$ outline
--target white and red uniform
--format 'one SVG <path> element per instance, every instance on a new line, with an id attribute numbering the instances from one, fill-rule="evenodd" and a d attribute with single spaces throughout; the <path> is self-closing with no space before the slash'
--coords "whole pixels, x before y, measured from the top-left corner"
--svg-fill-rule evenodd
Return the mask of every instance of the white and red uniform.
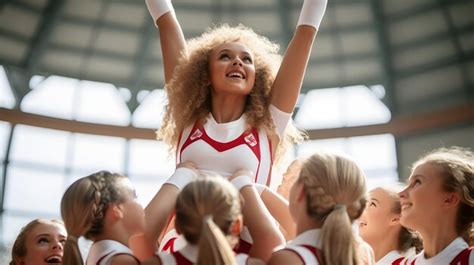
<path id="1" fill-rule="evenodd" d="M 129 255 L 133 257 L 137 260 L 137 264 L 140 264 L 139 260 L 134 257 L 132 251 L 128 247 L 117 241 L 111 240 L 102 240 L 93 243 L 90 248 L 86 261 L 85 265 L 108 265 L 112 257 L 120 255 Z"/>
<path id="2" fill-rule="evenodd" d="M 460 237 L 458 237 L 448 245 L 448 246 L 435 256 L 430 258 L 425 258 L 424 251 L 421 252 L 416 256 L 405 264 L 414 265 L 436 265 L 440 264 L 451 265 L 474 265 L 474 252 L 473 247 L 469 247 L 467 243 Z"/>
<path id="3" fill-rule="evenodd" d="M 321 264 L 320 259 L 321 261 L 321 250 L 322 245 L 320 240 L 320 236 L 321 230 L 319 229 L 312 229 L 304 232 L 298 235 L 290 242 L 286 245 L 284 249 L 291 251 L 298 255 L 305 265 L 317 265 Z"/>
<path id="4" fill-rule="evenodd" d="M 394 250 L 390 252 L 386 254 L 386 255 L 376 262 L 376 265 L 398 265 L 405 264 L 406 260 L 407 260 L 404 255 L 403 255 L 399 252 L 395 250 Z"/>
<path id="5" fill-rule="evenodd" d="M 176 252 L 172 253 L 160 252 L 156 253 L 156 255 L 160 260 L 162 265 L 191 265 L 196 263 L 198 258 L 198 248 L 199 247 L 187 244 L 180 250 Z M 249 256 L 245 254 L 237 254 L 235 258 L 237 265 L 246 265 L 257 264 L 261 264 L 253 259 L 249 259 Z"/>
<path id="6" fill-rule="evenodd" d="M 240 169 L 247 169 L 255 173 L 254 182 L 265 185 L 270 186 L 271 181 L 272 155 L 272 144 L 266 132 L 263 128 L 258 129 L 254 128 L 249 128 L 246 122 L 246 116 L 244 113 L 238 120 L 227 123 L 217 123 L 211 113 L 203 125 L 195 124 L 184 129 L 180 137 L 177 150 L 177 163 L 188 161 L 193 162 L 200 171 L 216 173 L 225 177 L 229 177 L 236 171 Z M 160 250 L 173 252 L 182 248 L 184 239 L 180 236 L 172 229 L 165 235 L 160 246 Z M 283 112 L 271 104 L 269 110 L 279 136 L 283 135 L 285 129 L 292 114 Z M 245 226 L 241 234 L 241 239 L 237 251 L 239 253 L 248 253 L 253 242 Z"/>
<path id="7" fill-rule="evenodd" d="M 193 162 L 199 170 L 206 172 L 212 172 L 227 177 L 231 176 L 234 172 L 240 169 L 246 169 L 255 173 L 254 182 L 269 186 L 271 182 L 272 154 L 272 145 L 266 131 L 262 128 L 249 128 L 246 122 L 246 114 L 242 115 L 238 120 L 226 123 L 217 123 L 211 113 L 203 125 L 195 124 L 184 129 L 180 137 L 177 150 L 177 163 L 188 161 Z M 269 109 L 279 135 L 283 134 L 291 114 L 282 112 L 272 105 Z"/>

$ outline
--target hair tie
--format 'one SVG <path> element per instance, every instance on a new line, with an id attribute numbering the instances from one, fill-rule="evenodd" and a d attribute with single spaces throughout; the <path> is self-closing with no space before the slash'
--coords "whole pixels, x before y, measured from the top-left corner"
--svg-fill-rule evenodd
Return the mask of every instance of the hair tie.
<path id="1" fill-rule="evenodd" d="M 334 208 L 333 209 L 333 210 L 344 209 L 342 210 L 347 210 L 347 206 L 344 204 L 335 204 Z"/>
<path id="2" fill-rule="evenodd" d="M 208 223 L 209 221 L 213 221 L 213 217 L 212 214 L 209 214 L 204 216 L 203 221 L 204 223 Z"/>
<path id="3" fill-rule="evenodd" d="M 78 238 L 77 237 L 72 235 L 68 235 L 66 241 L 70 241 L 78 243 L 76 242 L 78 242 Z"/>

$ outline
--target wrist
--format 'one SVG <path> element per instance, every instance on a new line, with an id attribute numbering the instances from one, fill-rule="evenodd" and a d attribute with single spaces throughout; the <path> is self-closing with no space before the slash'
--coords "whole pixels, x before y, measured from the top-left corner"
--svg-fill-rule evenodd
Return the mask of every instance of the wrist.
<path id="1" fill-rule="evenodd" d="M 171 0 L 145 0 L 149 12 L 153 19 L 155 26 L 157 25 L 157 20 L 162 16 L 169 12 L 173 13 L 174 15 L 174 9 Z"/>
<path id="2" fill-rule="evenodd" d="M 246 175 L 241 175 L 237 177 L 236 177 L 231 180 L 231 182 L 235 188 L 239 191 L 243 188 L 245 187 L 254 185 L 254 184 L 250 178 Z"/>
<path id="3" fill-rule="evenodd" d="M 176 187 L 180 190 L 181 190 L 189 183 L 193 181 L 198 177 L 196 173 L 191 169 L 184 167 L 180 167 L 175 170 L 175 171 L 168 179 L 168 180 L 164 183 L 173 185 Z"/>

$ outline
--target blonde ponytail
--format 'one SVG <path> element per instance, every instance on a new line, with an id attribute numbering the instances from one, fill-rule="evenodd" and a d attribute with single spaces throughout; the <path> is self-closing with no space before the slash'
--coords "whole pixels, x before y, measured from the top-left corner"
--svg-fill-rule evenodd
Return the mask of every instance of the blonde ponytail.
<path id="1" fill-rule="evenodd" d="M 204 177 L 192 182 L 183 188 L 177 199 L 176 206 L 176 219 L 175 223 L 176 227 L 183 235 L 188 243 L 199 247 L 198 264 L 214 265 L 229 264 L 235 264 L 234 258 L 234 254 L 231 247 L 238 241 L 238 236 L 232 233 L 232 228 L 235 223 L 241 217 L 241 200 L 238 192 L 229 181 L 217 176 L 211 177 Z"/>
<path id="2" fill-rule="evenodd" d="M 322 223 L 321 234 L 323 259 L 325 265 L 357 265 L 362 263 L 358 253 L 356 240 L 353 234 L 351 225 L 354 220 L 360 217 L 366 205 L 366 189 L 365 176 L 356 163 L 345 157 L 328 153 L 316 153 L 306 160 L 303 165 L 297 182 L 304 184 L 307 207 L 307 214 L 313 218 L 319 223 Z"/>
<path id="3" fill-rule="evenodd" d="M 65 265 L 82 265 L 84 264 L 79 248 L 78 244 L 77 237 L 70 235 L 68 235 L 66 242 L 64 246 L 64 251 L 62 264 Z"/>
<path id="4" fill-rule="evenodd" d="M 355 254 L 356 243 L 352 232 L 351 221 L 347 212 L 346 206 L 344 205 L 337 204 L 331 212 L 327 216 L 323 224 L 321 231 L 321 239 L 323 248 L 322 248 L 324 260 L 324 264 L 345 265 L 350 265 L 357 264 Z"/>
<path id="5" fill-rule="evenodd" d="M 200 237 L 198 245 L 199 253 L 197 263 L 199 265 L 220 265 L 226 264 L 233 265 L 235 264 L 234 253 L 229 244 L 227 239 L 220 229 L 214 222 L 211 215 L 209 215 L 204 218 Z"/>

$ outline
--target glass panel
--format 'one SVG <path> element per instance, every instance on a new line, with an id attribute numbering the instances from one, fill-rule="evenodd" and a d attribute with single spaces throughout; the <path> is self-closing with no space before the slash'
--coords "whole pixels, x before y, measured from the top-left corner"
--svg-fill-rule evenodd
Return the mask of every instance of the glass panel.
<path id="1" fill-rule="evenodd" d="M 105 170 L 116 172 L 122 172 L 124 168 L 123 164 L 125 159 L 125 139 L 121 138 L 81 134 L 75 134 L 74 137 L 73 168 L 76 169 L 86 170 L 92 173 L 96 171 Z"/>
<path id="2" fill-rule="evenodd" d="M 51 76 L 42 82 L 24 97 L 21 103 L 21 110 L 32 113 L 67 119 L 72 119 L 73 113 L 73 101 L 75 89 L 79 82 L 75 79 L 56 76 Z"/>
<path id="3" fill-rule="evenodd" d="M 348 126 L 355 126 L 385 123 L 391 120 L 391 114 L 389 110 L 380 100 L 374 92 L 364 86 L 354 86 L 342 88 L 322 89 L 309 91 L 303 99 L 299 110 L 295 118 L 296 124 L 306 129 L 334 128 Z"/>
<path id="4" fill-rule="evenodd" d="M 2 216 L 2 240 L 5 245 L 9 245 L 13 244 L 13 243 L 20 231 L 22 227 L 23 227 L 31 221 L 39 217 L 30 217 L 20 216 L 22 217 L 12 215 L 7 212 L 5 212 Z M 1 263 L 4 264 L 8 264 L 6 263 Z"/>
<path id="5" fill-rule="evenodd" d="M 3 161 L 5 157 L 6 153 L 6 151 L 10 135 L 11 129 L 11 124 L 3 121 L 0 121 L 0 161 Z"/>
<path id="6" fill-rule="evenodd" d="M 144 208 L 148 204 L 158 191 L 164 182 L 164 178 L 157 178 L 154 176 L 146 178 L 131 175 L 130 177 L 134 186 L 135 187 L 138 198 L 138 200 L 142 205 Z"/>
<path id="7" fill-rule="evenodd" d="M 53 214 L 59 216 L 60 214 L 60 203 L 64 190 L 64 183 L 63 185 L 64 175 L 60 172 L 35 170 L 16 166 L 11 164 L 8 171 L 6 185 L 5 208 L 12 210 L 29 211 L 35 213 L 44 213 Z"/>
<path id="8" fill-rule="evenodd" d="M 163 89 L 156 89 L 149 93 L 135 111 L 133 115 L 133 119 L 132 123 L 135 127 L 139 127 L 157 129 L 160 127 L 164 114 L 164 107 L 166 103 L 166 95 Z"/>
<path id="9" fill-rule="evenodd" d="M 373 187 L 380 185 L 389 185 L 398 182 L 397 163 L 395 141 L 393 135 L 387 134 L 382 135 L 375 135 L 359 137 L 345 138 L 339 138 L 323 140 L 316 140 L 306 141 L 299 146 L 297 150 L 297 157 L 307 157 L 318 151 L 337 153 L 347 155 L 356 161 L 367 177 L 368 186 Z"/>
<path id="10" fill-rule="evenodd" d="M 373 174 L 372 175 L 370 171 L 363 171 L 366 173 L 367 179 L 367 184 L 368 190 L 375 189 L 373 188 L 384 186 L 389 186 L 399 182 L 398 175 L 397 171 L 394 169 L 388 169 L 383 172 L 378 172 L 378 174 Z"/>
<path id="11" fill-rule="evenodd" d="M 166 178 L 174 172 L 175 164 L 174 155 L 170 155 L 168 152 L 167 147 L 163 142 L 151 140 L 130 140 L 130 149 L 129 170 L 130 174 L 148 175 L 152 175 L 157 178 L 161 177 Z"/>
<path id="12" fill-rule="evenodd" d="M 104 124 L 121 125 L 125 126 L 129 125 L 131 116 L 128 108 L 119 92 L 114 86 L 110 84 L 87 81 L 81 81 L 80 88 L 80 97 L 76 120 Z"/>
<path id="13" fill-rule="evenodd" d="M 376 135 L 357 137 L 348 138 L 347 144 L 350 149 L 350 152 L 361 167 L 369 169 L 390 168 L 397 168 L 397 162 L 394 137 L 390 134 L 384 134 L 382 135 Z"/>
<path id="14" fill-rule="evenodd" d="M 344 119 L 347 126 L 355 126 L 384 123 L 390 121 L 391 115 L 389 109 L 377 98 L 378 97 L 365 86 L 356 86 L 352 87 L 349 87 L 342 89 L 343 101 L 341 107 L 344 107 Z"/>
<path id="15" fill-rule="evenodd" d="M 326 128 L 343 127 L 341 99 L 340 89 L 333 88 L 331 89 L 324 89 L 312 90 L 307 93 L 303 100 L 299 110 L 295 118 L 296 125 L 306 129 Z"/>
<path id="16" fill-rule="evenodd" d="M 316 140 L 309 140 L 304 142 L 298 146 L 297 153 L 297 158 L 306 157 L 312 155 L 314 152 L 319 151 L 331 152 L 342 153 L 347 153 L 345 149 L 345 138 L 334 138 L 336 139 Z"/>
<path id="17" fill-rule="evenodd" d="M 8 80 L 5 72 L 3 66 L 0 66 L 0 107 L 11 109 L 14 108 L 16 101 L 12 89 Z"/>
<path id="18" fill-rule="evenodd" d="M 34 127 L 23 125 L 17 125 L 15 129 L 12 141 L 11 158 L 12 161 L 22 161 L 52 165 L 63 167 L 66 165 L 66 154 L 68 142 L 69 132 Z"/>

